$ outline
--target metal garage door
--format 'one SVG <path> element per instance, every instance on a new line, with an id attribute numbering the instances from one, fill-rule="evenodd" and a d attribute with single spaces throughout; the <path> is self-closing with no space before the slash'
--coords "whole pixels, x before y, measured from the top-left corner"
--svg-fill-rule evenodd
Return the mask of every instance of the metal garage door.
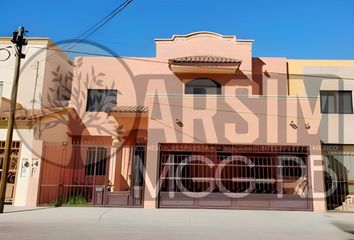
<path id="1" fill-rule="evenodd" d="M 192 144 L 160 144 L 160 180 L 159 207 L 214 208 L 261 209 L 312 210 L 312 202 L 309 197 L 308 188 L 308 146 L 280 146 L 258 145 L 214 145 Z"/>

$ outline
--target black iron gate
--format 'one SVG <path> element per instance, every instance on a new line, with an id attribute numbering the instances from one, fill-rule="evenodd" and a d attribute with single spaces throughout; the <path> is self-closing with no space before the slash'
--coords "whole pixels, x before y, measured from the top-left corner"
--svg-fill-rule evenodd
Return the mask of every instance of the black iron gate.
<path id="1" fill-rule="evenodd" d="M 159 207 L 234 208 L 269 209 L 300 210 L 312 210 L 312 203 L 309 192 L 308 167 L 308 147 L 302 146 L 234 145 L 171 144 L 161 144 L 160 149 L 160 182 Z"/>
<path id="2" fill-rule="evenodd" d="M 128 146 L 112 151 L 111 145 L 86 145 L 80 144 L 65 146 L 59 146 L 55 144 L 45 144 L 43 150 L 41 168 L 40 186 L 38 205 L 66 205 L 77 206 L 81 205 L 88 206 L 142 206 L 142 198 L 144 184 L 143 175 L 145 160 L 145 145 L 133 146 Z"/>
<path id="3" fill-rule="evenodd" d="M 138 207 L 143 205 L 144 181 L 145 162 L 146 146 L 135 146 L 128 148 L 131 150 L 129 154 L 129 159 L 131 159 L 131 173 L 128 177 L 129 184 L 127 184 L 131 187 L 123 191 L 121 190 L 115 191 L 114 184 L 110 184 L 106 192 L 104 201 L 104 205 L 111 206 L 134 206 Z M 121 150 L 124 151 L 124 148 Z"/>
<path id="4" fill-rule="evenodd" d="M 354 152 L 334 151 L 336 152 L 327 151 L 325 155 L 325 164 L 326 168 L 325 175 L 326 192 L 327 210 L 341 211 L 354 212 Z"/>

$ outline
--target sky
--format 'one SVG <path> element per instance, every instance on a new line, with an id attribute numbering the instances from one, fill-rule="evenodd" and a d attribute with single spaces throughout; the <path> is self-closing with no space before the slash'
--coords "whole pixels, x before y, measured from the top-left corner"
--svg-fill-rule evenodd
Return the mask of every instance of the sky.
<path id="1" fill-rule="evenodd" d="M 238 38 L 254 39 L 253 55 L 260 57 L 279 57 L 309 59 L 354 59 L 354 0 L 261 0 L 244 1 L 234 0 L 134 0 L 129 6 L 103 27 L 92 35 L 89 39 L 104 45 L 122 56 L 134 56 L 138 57 L 155 55 L 154 38 L 169 38 L 175 34 L 186 34 L 197 31 L 210 31 L 228 35 L 234 35 Z M 10 36 L 19 25 L 23 25 L 29 32 L 27 37 L 49 37 L 55 42 L 71 39 L 75 39 L 120 4 L 124 0 L 64 0 L 60 1 L 38 0 L 19 0 L 15 1 L 3 1 L 0 10 L 0 36 Z"/>

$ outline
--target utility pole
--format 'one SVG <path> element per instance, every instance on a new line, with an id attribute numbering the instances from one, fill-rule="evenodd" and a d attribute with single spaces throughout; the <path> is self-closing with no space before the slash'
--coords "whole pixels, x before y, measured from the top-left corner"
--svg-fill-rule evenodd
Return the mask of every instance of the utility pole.
<path id="1" fill-rule="evenodd" d="M 14 78 L 13 79 L 13 83 L 11 97 L 10 114 L 8 122 L 7 135 L 5 145 L 5 149 L 4 158 L 2 164 L 2 171 L 0 183 L 0 213 L 3 213 L 4 209 L 5 195 L 6 194 L 7 176 L 9 171 L 11 154 L 12 141 L 13 135 L 13 131 L 15 120 L 15 116 L 17 96 L 20 68 L 21 58 L 25 58 L 25 56 L 22 52 L 22 47 L 27 44 L 27 39 L 24 38 L 25 31 L 24 27 L 19 27 L 17 31 L 13 32 L 13 39 L 11 40 L 14 45 L 16 53 Z"/>

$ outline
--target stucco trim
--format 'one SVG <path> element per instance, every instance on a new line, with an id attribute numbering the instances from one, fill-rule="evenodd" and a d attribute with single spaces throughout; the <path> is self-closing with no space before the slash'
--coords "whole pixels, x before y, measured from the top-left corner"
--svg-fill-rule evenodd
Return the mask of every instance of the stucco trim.
<path id="1" fill-rule="evenodd" d="M 205 36 L 212 36 L 220 38 L 229 39 L 239 42 L 253 42 L 253 40 L 247 39 L 236 39 L 236 36 L 234 35 L 222 35 L 218 33 L 207 31 L 196 31 L 198 32 L 193 32 L 188 34 L 182 35 L 174 35 L 170 38 L 159 38 L 155 39 L 155 42 L 160 41 L 174 41 L 178 38 L 182 38 L 186 39 L 204 35 Z"/>

